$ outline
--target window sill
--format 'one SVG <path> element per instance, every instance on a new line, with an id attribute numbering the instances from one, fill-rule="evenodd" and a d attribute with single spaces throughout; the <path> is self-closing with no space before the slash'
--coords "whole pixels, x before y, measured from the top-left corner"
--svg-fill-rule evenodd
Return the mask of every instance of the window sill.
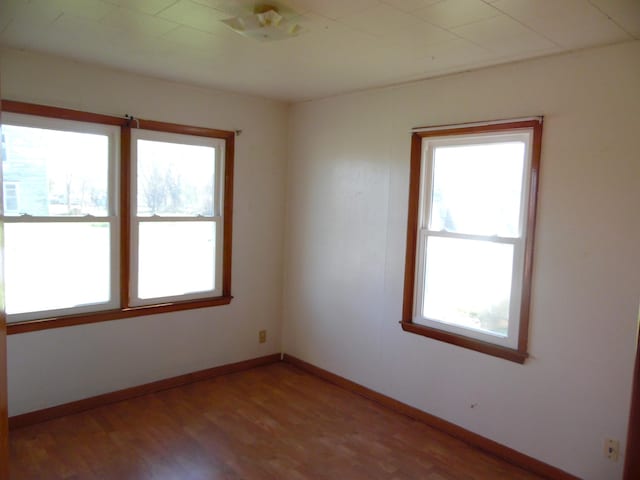
<path id="1" fill-rule="evenodd" d="M 176 302 L 136 307 L 130 307 L 117 310 L 113 310 L 91 313 L 48 318 L 12 323 L 7 323 L 7 335 L 18 334 L 49 329 L 57 328 L 129 318 L 140 316 L 219 306 L 231 304 L 232 296 L 222 296 L 213 298 L 182 302 Z"/>
<path id="2" fill-rule="evenodd" d="M 476 351 L 518 363 L 523 364 L 528 357 L 528 353 L 489 343 L 463 336 L 421 325 L 410 322 L 401 321 L 400 323 L 403 330 L 412 333 L 420 335 Z"/>

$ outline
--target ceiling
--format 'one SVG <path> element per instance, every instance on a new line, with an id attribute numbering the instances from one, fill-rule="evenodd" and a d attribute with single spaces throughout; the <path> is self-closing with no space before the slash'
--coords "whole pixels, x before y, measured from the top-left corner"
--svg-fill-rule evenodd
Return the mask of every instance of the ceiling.
<path id="1" fill-rule="evenodd" d="M 181 82 L 258 95 L 288 101 L 297 101 L 368 88 L 393 84 L 577 49 L 640 39 L 640 0 L 279 0 L 260 2 L 249 0 L 0 0 L 0 44 L 16 48 L 44 52 Z M 297 23 L 304 29 L 300 35 L 283 40 L 261 42 L 237 34 L 220 21 L 235 15 L 251 13 L 256 3 L 266 3 L 278 7 L 287 20 Z"/>

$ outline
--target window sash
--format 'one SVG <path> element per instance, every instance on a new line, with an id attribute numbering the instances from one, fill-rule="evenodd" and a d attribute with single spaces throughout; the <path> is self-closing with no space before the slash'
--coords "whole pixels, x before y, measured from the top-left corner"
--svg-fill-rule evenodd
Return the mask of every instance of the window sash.
<path id="1" fill-rule="evenodd" d="M 195 300 L 210 297 L 217 297 L 223 294 L 222 287 L 223 235 L 224 223 L 222 217 L 156 217 L 144 218 L 145 217 L 132 218 L 131 239 L 130 288 L 129 305 L 134 306 L 142 306 L 168 302 Z M 216 246 L 214 254 L 215 269 L 211 272 L 214 288 L 209 290 L 200 291 L 175 295 L 168 295 L 149 298 L 141 298 L 139 294 L 139 269 L 140 263 L 138 253 L 138 249 L 141 224 L 155 223 L 159 224 L 172 222 L 215 223 L 215 238 Z"/>
<path id="2" fill-rule="evenodd" d="M 120 186 L 119 181 L 119 165 L 121 137 L 120 127 L 114 125 L 56 118 L 27 114 L 8 112 L 3 111 L 2 118 L 2 125 L 6 125 L 88 134 L 105 135 L 108 139 L 107 203 L 107 211 L 109 216 L 117 216 L 119 211 Z M 45 218 L 80 218 L 84 215 L 70 215 L 62 217 L 51 215 Z M 5 219 L 15 218 L 15 215 L 4 215 Z"/>
<path id="3" fill-rule="evenodd" d="M 139 129 L 134 129 L 131 134 L 130 224 L 129 302 L 129 306 L 143 306 L 169 302 L 196 300 L 209 297 L 215 297 L 223 295 L 223 275 L 224 221 L 223 214 L 224 208 L 225 140 L 214 138 Z M 143 140 L 210 147 L 215 149 L 213 195 L 213 215 L 182 216 L 172 215 L 138 215 L 138 157 L 137 140 Z M 214 289 L 173 295 L 168 295 L 146 298 L 140 297 L 140 261 L 138 253 L 141 223 L 162 223 L 179 222 L 215 222 L 215 248 L 214 257 L 215 267 L 212 273 Z"/>
<path id="4" fill-rule="evenodd" d="M 45 117 L 36 115 L 7 112 L 3 112 L 2 124 L 7 125 L 67 132 L 102 135 L 108 137 L 107 192 L 107 205 L 108 215 L 68 215 L 68 216 L 16 214 L 3 215 L 2 219 L 5 224 L 78 224 L 107 223 L 109 227 L 109 300 L 105 302 L 61 308 L 7 314 L 7 324 L 38 319 L 55 316 L 71 315 L 89 313 L 117 308 L 120 304 L 120 298 L 118 285 L 120 276 L 120 246 L 119 242 L 120 224 L 117 214 L 118 210 L 119 186 L 117 173 L 120 142 L 120 130 L 117 126 L 58 118 Z M 17 184 L 16 190 L 20 189 Z"/>
<path id="5" fill-rule="evenodd" d="M 108 301 L 66 307 L 7 314 L 7 324 L 12 323 L 58 316 L 82 314 L 115 309 L 119 307 L 120 303 L 119 289 L 120 269 L 119 230 L 119 219 L 115 217 L 86 217 L 66 218 L 21 216 L 19 217 L 6 217 L 2 220 L 8 225 L 35 225 L 50 224 L 73 225 L 88 225 L 98 223 L 106 223 L 109 227 L 109 295 Z"/>
<path id="6" fill-rule="evenodd" d="M 471 240 L 470 236 L 448 235 L 439 232 L 434 235 L 422 230 L 418 242 L 418 257 L 415 283 L 416 287 L 416 292 L 414 300 L 414 313 L 413 322 L 452 333 L 511 348 L 517 348 L 520 321 L 513 321 L 518 319 L 520 312 L 523 268 L 522 263 L 517 260 L 522 257 L 520 242 L 510 241 L 496 241 L 489 239 L 480 238 L 480 240 L 489 243 L 497 243 L 508 244 L 514 246 L 512 266 L 509 305 L 508 331 L 505 337 L 484 330 L 452 324 L 423 316 L 427 257 L 426 252 L 428 239 L 436 237 L 445 238 L 452 238 L 464 240 Z"/>
<path id="7" fill-rule="evenodd" d="M 440 147 L 481 146 L 499 143 L 516 142 L 523 142 L 525 146 L 525 156 L 523 160 L 523 173 L 520 185 L 520 206 L 518 224 L 518 235 L 513 238 L 526 238 L 526 210 L 529 191 L 531 164 L 532 159 L 531 154 L 532 130 L 528 129 L 524 131 L 462 135 L 453 137 L 444 137 L 424 138 L 422 144 L 422 164 L 421 168 L 422 176 L 420 184 L 420 228 L 429 229 L 430 222 L 431 206 L 433 199 L 435 177 L 434 173 L 435 163 L 435 150 Z M 498 238 L 499 236 L 492 236 Z"/>
<path id="8" fill-rule="evenodd" d="M 417 254 L 413 316 L 413 322 L 452 333 L 511 348 L 517 348 L 519 333 L 519 321 L 525 247 L 526 231 L 526 210 L 529 191 L 531 156 L 531 130 L 527 131 L 475 134 L 452 137 L 438 137 L 423 139 L 422 144 L 420 196 L 419 226 L 417 244 Z M 434 176 L 435 152 L 438 147 L 487 145 L 521 140 L 525 145 L 525 154 L 522 177 L 520 186 L 519 237 L 504 237 L 431 230 L 429 227 L 435 180 Z M 446 323 L 437 319 L 433 319 L 423 316 L 425 291 L 425 272 L 427 261 L 427 249 L 428 239 L 433 237 L 450 238 L 465 240 L 478 240 L 491 243 L 501 243 L 514 245 L 513 253 L 507 336 L 503 337 L 487 331 Z"/>
<path id="9" fill-rule="evenodd" d="M 202 215 L 208 218 L 215 217 L 222 217 L 224 208 L 225 149 L 227 144 L 223 139 L 157 131 L 140 129 L 136 128 L 131 131 L 131 181 L 130 185 L 131 197 L 131 217 L 150 218 L 146 215 L 137 215 L 138 207 L 138 195 L 137 174 L 138 170 L 137 153 L 137 140 L 144 140 L 180 144 L 188 146 L 199 146 L 215 148 L 214 170 L 215 174 L 214 181 L 213 215 Z M 151 215 L 151 217 L 160 216 L 165 219 L 168 217 L 163 215 Z M 194 216 L 185 216 L 183 218 L 194 218 Z M 172 216 L 177 219 L 183 216 Z"/>

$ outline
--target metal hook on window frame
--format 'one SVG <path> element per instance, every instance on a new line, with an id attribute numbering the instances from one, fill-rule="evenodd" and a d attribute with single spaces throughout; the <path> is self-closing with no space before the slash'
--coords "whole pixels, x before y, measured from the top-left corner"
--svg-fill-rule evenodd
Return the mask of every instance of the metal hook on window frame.
<path id="1" fill-rule="evenodd" d="M 127 121 L 127 126 L 129 126 L 130 127 L 132 122 L 135 121 L 136 123 L 136 128 L 140 128 L 140 126 L 139 119 L 138 119 L 131 115 L 127 114 L 124 115 L 124 116 Z"/>

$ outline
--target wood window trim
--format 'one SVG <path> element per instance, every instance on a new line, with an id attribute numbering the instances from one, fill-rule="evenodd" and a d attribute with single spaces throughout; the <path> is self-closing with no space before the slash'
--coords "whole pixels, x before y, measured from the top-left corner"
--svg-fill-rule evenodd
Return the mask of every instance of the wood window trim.
<path id="1" fill-rule="evenodd" d="M 6 318 L 4 300 L 3 295 L 0 299 L 0 479 L 9 479 L 9 437 L 8 414 L 8 381 L 7 358 L 6 325 Z M 0 222 L 0 260 L 3 261 L 4 255 L 4 222 Z M 4 289 L 4 271 L 0 267 L 0 289 Z M 3 192 L 0 188 L 0 214 L 4 214 L 3 209 L 4 204 L 3 199 Z M 3 178 L 2 169 L 0 167 L 0 185 Z M 1 122 L 2 101 L 0 99 L 0 124 Z M 1 150 L 0 152 L 0 164 L 3 160 Z"/>
<path id="2" fill-rule="evenodd" d="M 400 325 L 404 331 L 420 335 L 518 363 L 523 364 L 528 357 L 527 347 L 528 341 L 529 319 L 535 226 L 541 150 L 542 122 L 536 119 L 522 121 L 487 123 L 483 125 L 436 128 L 412 133 L 411 141 L 410 174 L 404 285 L 402 318 Z M 422 155 L 422 143 L 424 138 L 486 133 L 494 133 L 518 129 L 533 129 L 528 201 L 526 215 L 527 234 L 525 240 L 524 266 L 520 318 L 517 347 L 514 349 L 493 344 L 458 334 L 444 331 L 418 324 L 413 322 L 413 310 L 415 290 L 415 279 L 420 198 Z"/>
<path id="3" fill-rule="evenodd" d="M 225 305 L 232 302 L 231 286 L 233 185 L 235 146 L 235 132 L 208 128 L 141 119 L 131 119 L 50 106 L 22 102 L 2 99 L 2 111 L 58 119 L 119 126 L 121 130 L 120 165 L 120 263 L 120 309 L 51 317 L 7 324 L 7 334 L 17 334 L 49 329 L 163 313 Z M 224 179 L 222 296 L 185 301 L 165 302 L 152 305 L 129 307 L 130 275 L 129 269 L 130 255 L 130 187 L 131 181 L 130 162 L 131 131 L 133 127 L 148 130 L 216 138 L 225 140 Z"/>
<path id="4" fill-rule="evenodd" d="M 628 427 L 627 444 L 625 456 L 623 480 L 632 480 L 640 478 L 640 322 L 638 323 L 638 330 L 635 364 L 633 376 L 631 403 Z"/>

